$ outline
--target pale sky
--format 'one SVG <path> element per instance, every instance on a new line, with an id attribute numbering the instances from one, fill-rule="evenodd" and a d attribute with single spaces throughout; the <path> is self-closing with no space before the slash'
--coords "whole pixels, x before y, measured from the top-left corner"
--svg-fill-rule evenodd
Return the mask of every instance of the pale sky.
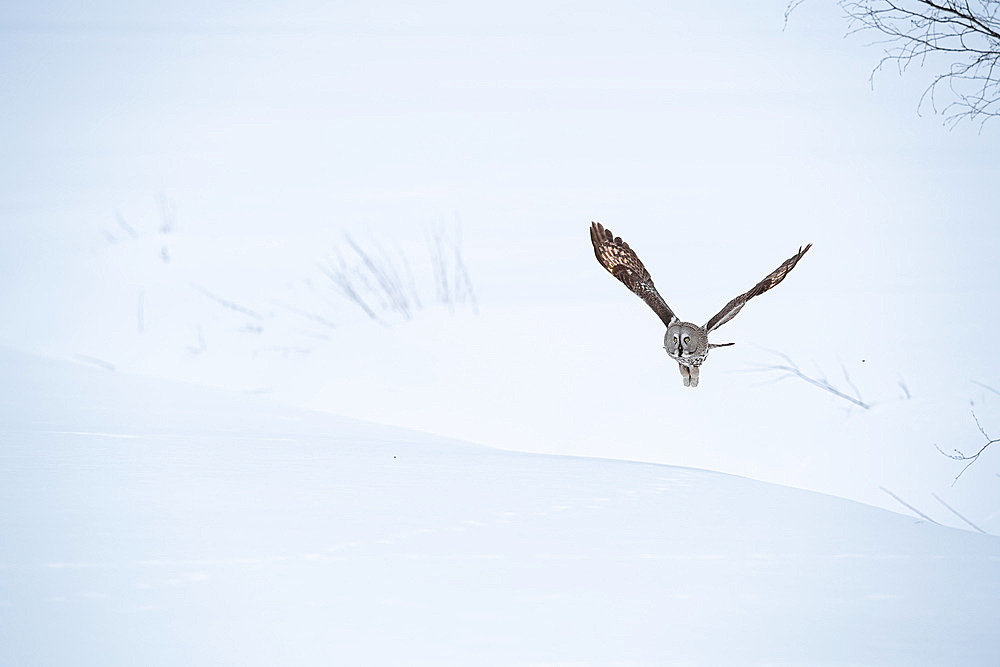
<path id="1" fill-rule="evenodd" d="M 789 230 L 811 225 L 853 225 L 860 215 L 895 213 L 923 228 L 932 223 L 912 217 L 931 206 L 981 218 L 995 208 L 982 201 L 995 180 L 996 129 L 945 131 L 936 116 L 917 118 L 915 102 L 930 72 L 879 75 L 873 92 L 866 79 L 878 56 L 861 38 L 842 39 L 845 27 L 834 8 L 802 6 L 782 33 L 783 2 L 725 3 L 695 8 L 688 3 L 503 3 L 266 3 L 74 3 L 8 3 L 0 12 L 0 83 L 5 91 L 0 128 L 0 212 L 6 225 L 42 225 L 63 231 L 101 224 L 119 212 L 137 224 L 156 213 L 155 198 L 162 193 L 177 202 L 189 234 L 315 234 L 320 227 L 407 224 L 461 215 L 472 237 L 489 237 L 500 222 L 555 235 L 553 228 L 600 218 L 656 225 L 706 225 L 737 234 L 751 215 L 756 233 L 787 238 Z M 983 208 L 965 208 L 975 198 Z"/>
<path id="2" fill-rule="evenodd" d="M 532 298 L 560 260 L 566 300 L 586 263 L 586 226 L 593 218 L 643 245 L 650 264 L 677 262 L 683 272 L 730 263 L 741 275 L 755 274 L 807 241 L 815 243 L 824 289 L 944 291 L 970 316 L 1000 284 L 997 268 L 998 126 L 943 128 L 939 116 L 916 114 L 917 99 L 933 70 L 886 72 L 867 82 L 879 53 L 863 37 L 847 38 L 837 9 L 816 1 L 800 7 L 782 32 L 784 1 L 763 3 L 568 3 L 275 3 L 7 3 L 0 11 L 0 155 L 0 253 L 5 279 L 0 290 L 14 322 L 3 338 L 15 344 L 38 304 L 31 290 L 43 284 L 56 291 L 73 252 L 101 248 L 107 233 L 123 233 L 119 216 L 141 236 L 156 235 L 165 201 L 176 217 L 174 232 L 235 248 L 249 238 L 291 241 L 312 252 L 348 231 L 398 239 L 441 221 L 460 220 L 469 255 L 484 257 L 478 276 L 485 294 L 516 301 Z M 715 271 L 701 271 L 699 287 L 715 287 Z M 542 240 L 565 257 L 539 255 Z M 722 274 L 718 290 L 729 290 L 730 276 Z"/>

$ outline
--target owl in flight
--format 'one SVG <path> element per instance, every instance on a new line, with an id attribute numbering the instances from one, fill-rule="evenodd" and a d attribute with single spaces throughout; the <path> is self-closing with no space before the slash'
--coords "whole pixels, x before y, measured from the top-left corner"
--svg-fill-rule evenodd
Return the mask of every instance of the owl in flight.
<path id="1" fill-rule="evenodd" d="M 694 387 L 698 385 L 700 365 L 706 360 L 710 348 L 732 345 L 734 343 L 714 344 L 708 342 L 708 334 L 732 319 L 750 299 L 763 293 L 780 283 L 810 248 L 812 244 L 806 245 L 746 293 L 734 298 L 703 326 L 679 320 L 657 291 L 650 275 L 633 250 L 620 237 L 616 237 L 599 223 L 593 222 L 590 230 L 592 242 L 597 259 L 604 268 L 650 306 L 667 327 L 664 339 L 664 347 L 668 355 L 678 362 L 684 385 Z"/>

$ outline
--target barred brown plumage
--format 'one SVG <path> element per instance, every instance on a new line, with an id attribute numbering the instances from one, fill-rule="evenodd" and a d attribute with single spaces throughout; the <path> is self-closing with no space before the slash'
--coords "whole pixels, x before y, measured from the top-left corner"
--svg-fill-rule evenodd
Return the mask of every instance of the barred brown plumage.
<path id="1" fill-rule="evenodd" d="M 799 248 L 797 253 L 782 263 L 779 267 L 748 291 L 734 298 L 703 326 L 679 320 L 658 292 L 648 271 L 628 244 L 598 222 L 592 222 L 590 233 L 596 258 L 604 268 L 650 306 L 667 327 L 664 339 L 664 347 L 670 357 L 677 360 L 685 386 L 698 386 L 699 370 L 711 348 L 731 345 L 734 343 L 714 344 L 708 342 L 708 333 L 731 320 L 750 299 L 767 291 L 781 282 L 811 247 L 811 243 Z"/>

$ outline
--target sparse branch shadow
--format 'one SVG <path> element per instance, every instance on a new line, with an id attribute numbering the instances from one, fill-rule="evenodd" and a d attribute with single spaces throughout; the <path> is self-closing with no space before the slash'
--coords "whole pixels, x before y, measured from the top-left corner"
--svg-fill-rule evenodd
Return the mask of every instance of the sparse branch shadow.
<path id="1" fill-rule="evenodd" d="M 747 372 L 769 373 L 774 372 L 782 374 L 775 378 L 775 382 L 792 377 L 797 378 L 813 386 L 832 394 L 841 399 L 866 410 L 871 408 L 871 404 L 864 401 L 858 388 L 852 380 L 845 366 L 841 366 L 846 382 L 854 392 L 854 396 L 844 392 L 821 375 L 817 377 L 812 376 L 802 371 L 798 365 L 787 355 L 777 351 L 760 348 L 782 359 L 783 363 L 767 364 L 762 364 L 748 370 Z"/>
<path id="2" fill-rule="evenodd" d="M 905 507 L 922 518 L 937 525 L 942 525 L 930 517 L 885 487 L 881 486 L 878 488 Z"/>
<path id="3" fill-rule="evenodd" d="M 946 502 L 935 493 L 932 493 L 932 496 L 957 517 L 965 523 L 977 531 L 983 534 L 987 534 L 986 531 L 971 521 Z"/>

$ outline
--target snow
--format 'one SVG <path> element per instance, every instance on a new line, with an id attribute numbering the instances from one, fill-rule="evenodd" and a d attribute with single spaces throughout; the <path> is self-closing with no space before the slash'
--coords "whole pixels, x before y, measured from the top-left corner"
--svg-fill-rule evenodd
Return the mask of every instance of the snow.
<path id="1" fill-rule="evenodd" d="M 3 443 L 0 459 L 0 665 L 247 664 L 467 665 L 858 664 L 898 665 L 993 664 L 1000 655 L 994 620 L 1000 608 L 1000 538 L 947 528 L 842 499 L 703 470 L 615 460 L 507 452 L 402 429 L 283 406 L 261 397 L 147 379 L 2 350 L 8 382 L 2 400 Z"/>
<path id="2" fill-rule="evenodd" d="M 1000 533 L 1000 447 L 993 445 L 967 470 L 938 451 L 973 453 L 1000 433 L 1000 355 L 996 354 L 998 128 L 961 125 L 948 132 L 914 107 L 935 66 L 867 77 L 881 54 L 865 35 L 844 39 L 836 7 L 804 2 L 782 31 L 785 3 L 652 3 L 357 3 L 75 3 L 56 1 L 0 6 L 0 153 L 0 600 L 0 664 L 996 664 L 997 537 Z M 661 349 L 662 323 L 594 261 L 587 228 L 599 220 L 636 249 L 675 313 L 702 323 L 806 242 L 814 247 L 779 288 L 754 300 L 711 338 L 736 345 L 713 351 L 693 391 Z M 393 310 L 351 244 L 398 275 L 412 318 Z M 773 370 L 787 358 L 865 407 Z M 339 291 L 328 274 L 345 266 L 369 312 Z"/>

